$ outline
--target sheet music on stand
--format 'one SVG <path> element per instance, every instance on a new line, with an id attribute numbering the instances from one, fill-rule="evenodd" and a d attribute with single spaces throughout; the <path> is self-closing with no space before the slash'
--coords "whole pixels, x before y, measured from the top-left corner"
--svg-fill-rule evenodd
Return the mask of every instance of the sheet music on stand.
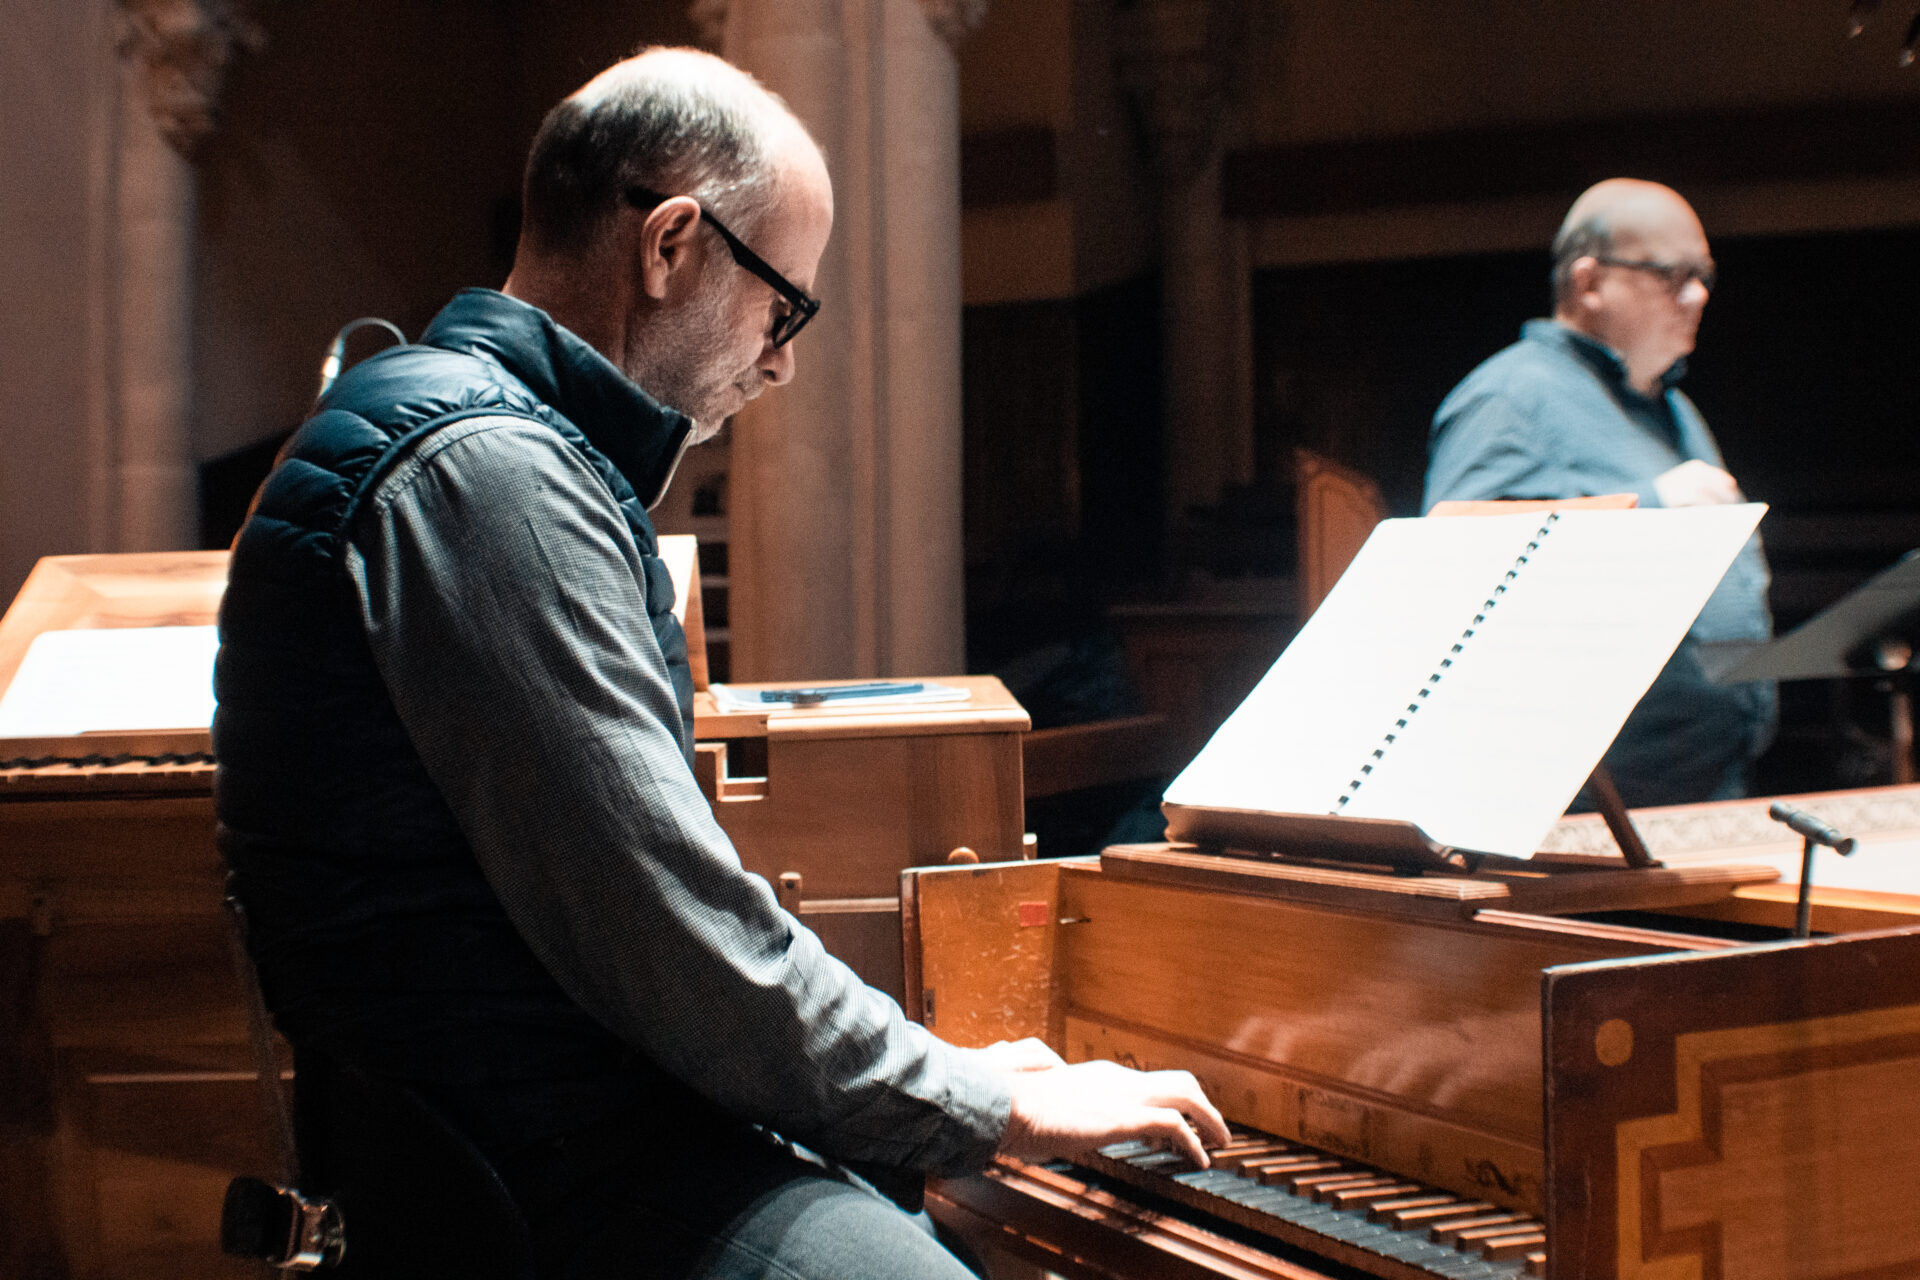
<path id="1" fill-rule="evenodd" d="M 1913 695 L 1914 657 L 1920 650 L 1920 551 L 1912 552 L 1787 634 L 1757 647 L 1718 679 L 1725 682 L 1762 678 L 1780 680 L 1869 676 L 1882 678 L 1889 701 L 1888 714 L 1892 782 L 1901 785 L 1915 780 Z"/>
<path id="2" fill-rule="evenodd" d="M 1729 506 L 1617 511 L 1575 510 L 1456 519 L 1393 519 L 1380 524 L 1335 588 L 1270 671 L 1165 794 L 1172 839 L 1204 838 L 1211 814 L 1235 815 L 1223 826 L 1241 830 L 1261 816 L 1274 832 L 1339 830 L 1338 819 L 1367 819 L 1413 828 L 1432 848 L 1529 857 L 1587 779 L 1633 708 L 1671 655 L 1766 509 L 1760 503 Z"/>
<path id="3" fill-rule="evenodd" d="M 1784 680 L 1885 674 L 1867 650 L 1883 639 L 1894 639 L 1910 645 L 1920 636 L 1920 550 L 1906 556 L 1784 636 L 1755 648 L 1719 679 L 1727 683 L 1758 679 Z"/>

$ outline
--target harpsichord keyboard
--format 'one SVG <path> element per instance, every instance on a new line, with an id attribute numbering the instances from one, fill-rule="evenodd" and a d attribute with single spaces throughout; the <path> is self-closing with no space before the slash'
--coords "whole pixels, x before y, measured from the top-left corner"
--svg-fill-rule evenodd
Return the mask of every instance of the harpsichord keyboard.
<path id="1" fill-rule="evenodd" d="M 1442 1277 L 1452 1280 L 1505 1280 L 1546 1274 L 1545 1224 L 1525 1213 L 1425 1186 L 1413 1180 L 1248 1129 L 1235 1128 L 1230 1145 L 1212 1153 L 1213 1167 L 1201 1171 L 1178 1155 L 1135 1142 L 1114 1145 L 1079 1163 L 1107 1177 L 1249 1230 L 1390 1280 Z"/>

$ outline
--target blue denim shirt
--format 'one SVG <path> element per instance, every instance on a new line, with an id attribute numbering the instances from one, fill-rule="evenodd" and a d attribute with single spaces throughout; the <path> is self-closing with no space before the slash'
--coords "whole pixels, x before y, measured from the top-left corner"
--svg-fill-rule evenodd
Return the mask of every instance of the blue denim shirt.
<path id="1" fill-rule="evenodd" d="M 1525 323 L 1520 340 L 1478 366 L 1443 400 L 1432 423 L 1423 510 L 1449 499 L 1556 498 L 1634 492 L 1643 507 L 1661 506 L 1653 482 L 1662 472 L 1695 459 L 1725 467 L 1718 446 L 1694 404 L 1675 386 L 1684 373 L 1684 360 L 1665 371 L 1658 396 L 1641 395 L 1629 385 L 1623 360 L 1605 344 L 1548 319 Z M 1747 764 L 1770 744 L 1776 716 L 1776 694 L 1770 682 L 1720 687 L 1710 678 L 1773 632 L 1767 598 L 1770 576 L 1758 534 L 1743 548 L 1668 665 L 1621 732 L 1606 760 L 1629 805 L 1676 803 L 1744 794 Z"/>

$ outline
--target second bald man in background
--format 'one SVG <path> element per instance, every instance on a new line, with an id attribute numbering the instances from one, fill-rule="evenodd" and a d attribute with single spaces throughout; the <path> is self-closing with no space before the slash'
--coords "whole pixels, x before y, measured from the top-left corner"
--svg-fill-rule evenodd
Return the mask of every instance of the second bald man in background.
<path id="1" fill-rule="evenodd" d="M 1744 501 L 1699 411 L 1678 388 L 1716 273 L 1701 222 L 1686 201 L 1669 188 L 1645 181 L 1612 178 L 1591 188 L 1574 203 L 1553 243 L 1554 318 L 1528 321 L 1519 341 L 1478 366 L 1440 405 L 1432 425 L 1423 512 L 1443 500 L 1563 498 L 1633 491 L 1644 508 Z M 1776 694 L 1770 682 L 1718 685 L 1710 677 L 1771 633 L 1768 568 L 1757 534 L 1742 551 L 1668 664 L 1626 723 L 1604 760 L 1629 807 L 1735 798 L 1747 792 L 1751 765 L 1773 740 Z"/>

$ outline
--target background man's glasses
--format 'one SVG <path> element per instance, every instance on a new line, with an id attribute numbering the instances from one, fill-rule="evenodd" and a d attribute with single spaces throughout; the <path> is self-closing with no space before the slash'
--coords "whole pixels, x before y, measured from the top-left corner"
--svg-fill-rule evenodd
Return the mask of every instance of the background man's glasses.
<path id="1" fill-rule="evenodd" d="M 702 219 L 720 235 L 737 264 L 769 285 L 787 304 L 787 310 L 775 320 L 770 343 L 775 350 L 790 341 L 820 309 L 822 302 L 789 281 L 726 227 L 703 205 L 701 209 Z M 624 193 L 627 202 L 637 208 L 650 208 L 665 202 L 670 197 L 643 187 L 629 187 Z"/>
<path id="2" fill-rule="evenodd" d="M 1717 270 L 1712 264 L 1666 263 L 1653 260 L 1629 260 L 1594 254 L 1594 260 L 1604 265 L 1647 272 L 1661 278 L 1669 290 L 1676 295 L 1681 292 L 1689 281 L 1698 279 L 1708 293 L 1714 292 L 1717 281 Z"/>

